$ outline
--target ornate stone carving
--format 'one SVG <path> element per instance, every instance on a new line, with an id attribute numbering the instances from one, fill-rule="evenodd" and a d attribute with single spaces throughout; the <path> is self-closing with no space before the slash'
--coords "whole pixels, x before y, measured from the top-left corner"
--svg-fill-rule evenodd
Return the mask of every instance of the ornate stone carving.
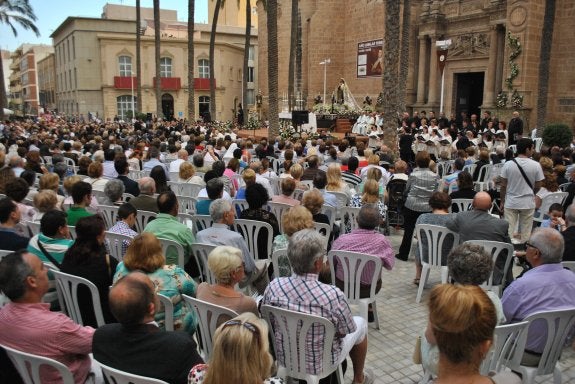
<path id="1" fill-rule="evenodd" d="M 527 16 L 527 10 L 522 6 L 518 6 L 512 10 L 509 17 L 509 20 L 512 26 L 516 27 L 520 27 L 521 26 L 526 22 Z"/>
<path id="2" fill-rule="evenodd" d="M 453 45 L 450 51 L 450 57 L 462 56 L 463 57 L 478 56 L 487 55 L 489 46 L 489 36 L 485 33 L 470 33 L 457 36 L 453 39 Z"/>

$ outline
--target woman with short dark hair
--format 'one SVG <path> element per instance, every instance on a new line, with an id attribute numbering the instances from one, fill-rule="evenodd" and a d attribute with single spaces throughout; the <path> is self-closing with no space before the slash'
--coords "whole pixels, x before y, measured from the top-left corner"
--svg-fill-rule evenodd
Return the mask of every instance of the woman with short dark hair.
<path id="1" fill-rule="evenodd" d="M 271 255 L 267 255 L 267 236 L 273 236 L 273 239 L 280 234 L 278 220 L 274 214 L 263 208 L 269 199 L 267 189 L 262 185 L 256 182 L 246 188 L 245 196 L 249 207 L 241 212 L 240 219 L 255 220 L 265 222 L 271 225 L 274 233 L 265 235 L 261 232 L 258 238 L 258 254 L 266 258 Z M 265 229 L 264 232 L 268 232 Z"/>

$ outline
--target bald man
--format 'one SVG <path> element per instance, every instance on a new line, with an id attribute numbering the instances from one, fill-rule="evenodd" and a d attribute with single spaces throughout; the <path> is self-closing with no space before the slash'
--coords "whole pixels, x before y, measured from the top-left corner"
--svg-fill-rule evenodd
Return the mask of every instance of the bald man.
<path id="1" fill-rule="evenodd" d="M 492 203 L 490 195 L 486 192 L 478 192 L 475 196 L 472 204 L 473 210 L 461 212 L 454 214 L 450 220 L 446 223 L 447 228 L 459 234 L 461 243 L 470 240 L 485 240 L 511 243 L 508 233 L 509 224 L 506 220 L 495 217 L 489 213 Z M 501 281 L 502 271 L 506 259 L 502 256 L 501 261 L 498 259 L 495 266 L 494 281 L 497 284 Z M 508 273 L 506 278 L 509 283 L 512 279 L 512 274 Z M 510 267 L 508 272 L 512 272 Z"/>
<path id="2" fill-rule="evenodd" d="M 131 373 L 162 380 L 170 383 L 187 384 L 187 377 L 191 368 L 195 365 L 203 362 L 197 351 L 197 347 L 191 336 L 187 333 L 178 331 L 174 332 L 166 332 L 159 329 L 154 319 L 159 303 L 152 281 L 144 274 L 140 272 L 133 272 L 118 281 L 110 291 L 109 296 L 110 309 L 120 324 L 107 324 L 97 329 L 94 335 L 92 348 L 95 359 L 105 365 Z"/>

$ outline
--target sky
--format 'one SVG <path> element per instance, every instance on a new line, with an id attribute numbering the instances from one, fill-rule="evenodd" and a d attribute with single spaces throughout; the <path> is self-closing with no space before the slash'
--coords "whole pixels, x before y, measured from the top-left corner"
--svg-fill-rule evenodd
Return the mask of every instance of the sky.
<path id="1" fill-rule="evenodd" d="M 4 25 L 0 25 L 0 48 L 12 51 L 22 44 L 26 43 L 37 44 L 52 44 L 52 40 L 49 36 L 68 16 L 101 17 L 103 6 L 108 3 L 135 6 L 136 0 L 29 0 L 37 18 L 36 25 L 41 33 L 39 38 L 33 33 L 25 30 L 15 24 L 19 35 L 15 38 L 10 28 Z M 178 19 L 181 21 L 187 21 L 188 14 L 187 9 L 187 1 L 183 0 L 160 0 L 160 7 L 164 9 L 178 10 Z M 207 2 L 212 0 L 196 0 L 195 5 L 195 21 L 198 23 L 206 23 L 208 17 Z M 153 8 L 153 0 L 141 0 L 141 6 Z"/>

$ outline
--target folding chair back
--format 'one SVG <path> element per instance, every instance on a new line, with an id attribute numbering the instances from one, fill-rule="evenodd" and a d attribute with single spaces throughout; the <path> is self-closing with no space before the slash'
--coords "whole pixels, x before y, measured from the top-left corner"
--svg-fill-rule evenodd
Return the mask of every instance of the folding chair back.
<path id="1" fill-rule="evenodd" d="M 142 376 L 129 373 L 110 367 L 98 362 L 101 367 L 102 372 L 108 383 L 115 384 L 169 384 L 166 382 L 158 379 L 150 378 Z"/>
<path id="2" fill-rule="evenodd" d="M 75 383 L 73 375 L 67 366 L 53 359 L 24 352 L 8 347 L 4 345 L 0 345 L 6 352 L 25 384 L 41 384 L 43 383 L 40 376 L 40 368 L 43 366 L 47 366 L 57 371 L 60 375 L 62 384 L 73 384 Z"/>

